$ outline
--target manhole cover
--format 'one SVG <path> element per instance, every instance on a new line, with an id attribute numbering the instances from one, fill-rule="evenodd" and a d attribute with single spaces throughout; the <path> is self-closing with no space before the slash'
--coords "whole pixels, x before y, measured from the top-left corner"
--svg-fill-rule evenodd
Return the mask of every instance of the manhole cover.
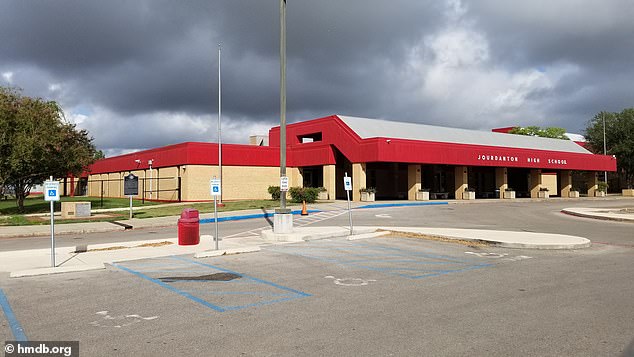
<path id="1" fill-rule="evenodd" d="M 187 281 L 228 281 L 236 279 L 241 278 L 241 276 L 236 274 L 230 273 L 214 273 L 216 274 L 211 274 L 199 276 L 194 276 L 172 277 L 165 277 L 159 279 L 164 282 Z"/>

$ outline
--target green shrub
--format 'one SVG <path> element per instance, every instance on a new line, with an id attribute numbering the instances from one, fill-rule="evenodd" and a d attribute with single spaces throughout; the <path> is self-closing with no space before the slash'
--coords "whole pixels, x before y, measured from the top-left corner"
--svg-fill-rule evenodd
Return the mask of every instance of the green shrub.
<path id="1" fill-rule="evenodd" d="M 359 192 L 376 193 L 376 188 L 372 187 L 367 187 L 369 188 L 362 187 L 364 188 L 359 189 Z"/>
<path id="2" fill-rule="evenodd" d="M 293 202 L 300 203 L 304 201 L 307 203 L 314 203 L 318 196 L 319 192 L 319 188 L 307 187 L 292 187 L 289 189 L 289 193 Z"/>
<path id="3" fill-rule="evenodd" d="M 268 189 L 268 193 L 271 194 L 272 198 L 272 200 L 280 200 L 280 187 L 278 186 L 269 186 Z"/>
<path id="4" fill-rule="evenodd" d="M 609 186 L 606 182 L 601 182 L 603 181 L 599 182 L 598 183 L 598 191 L 607 192 L 607 190 Z"/>

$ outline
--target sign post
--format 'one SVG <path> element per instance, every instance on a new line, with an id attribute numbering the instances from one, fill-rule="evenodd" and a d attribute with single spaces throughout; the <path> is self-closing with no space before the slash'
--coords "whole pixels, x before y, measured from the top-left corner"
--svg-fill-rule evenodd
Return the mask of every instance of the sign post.
<path id="1" fill-rule="evenodd" d="M 349 217 L 350 231 L 350 235 L 354 234 L 353 233 L 353 227 L 351 211 L 350 200 L 350 192 L 352 189 L 352 178 L 347 176 L 347 172 L 345 172 L 344 181 L 344 187 L 346 192 L 348 205 Z"/>
<path id="2" fill-rule="evenodd" d="M 124 195 L 129 195 L 130 207 L 129 218 L 132 219 L 133 215 L 132 195 L 138 195 L 138 177 L 131 173 L 124 177 Z"/>
<path id="3" fill-rule="evenodd" d="M 210 192 L 214 199 L 214 210 L 215 232 L 214 238 L 215 244 L 215 249 L 218 250 L 219 248 L 219 240 L 218 225 L 217 204 L 217 200 L 221 195 L 221 180 L 215 177 L 210 180 Z"/>
<path id="4" fill-rule="evenodd" d="M 51 175 L 48 181 L 44 181 L 44 200 L 50 202 L 50 216 L 51 238 L 51 266 L 56 268 L 55 257 L 55 249 L 54 226 L 54 202 L 60 200 L 59 181 L 53 181 L 53 177 Z"/>

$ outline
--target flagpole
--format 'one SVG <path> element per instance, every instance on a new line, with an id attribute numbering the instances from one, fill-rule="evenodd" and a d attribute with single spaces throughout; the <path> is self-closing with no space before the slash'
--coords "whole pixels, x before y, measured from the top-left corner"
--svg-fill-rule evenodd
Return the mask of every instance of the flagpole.
<path id="1" fill-rule="evenodd" d="M 221 45 L 219 42 L 218 47 L 218 121 L 217 125 L 218 155 L 219 176 L 220 180 L 220 194 L 218 197 L 218 205 L 222 207 L 223 206 L 222 199 L 222 183 L 223 179 L 222 172 L 222 153 L 221 130 Z"/>

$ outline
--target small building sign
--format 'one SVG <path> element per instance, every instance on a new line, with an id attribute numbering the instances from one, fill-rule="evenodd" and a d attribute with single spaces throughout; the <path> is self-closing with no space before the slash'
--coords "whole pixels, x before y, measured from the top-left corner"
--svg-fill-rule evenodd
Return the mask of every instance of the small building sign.
<path id="1" fill-rule="evenodd" d="M 285 192 L 289 190 L 289 178 L 286 176 L 284 176 L 280 178 L 280 191 Z"/>

